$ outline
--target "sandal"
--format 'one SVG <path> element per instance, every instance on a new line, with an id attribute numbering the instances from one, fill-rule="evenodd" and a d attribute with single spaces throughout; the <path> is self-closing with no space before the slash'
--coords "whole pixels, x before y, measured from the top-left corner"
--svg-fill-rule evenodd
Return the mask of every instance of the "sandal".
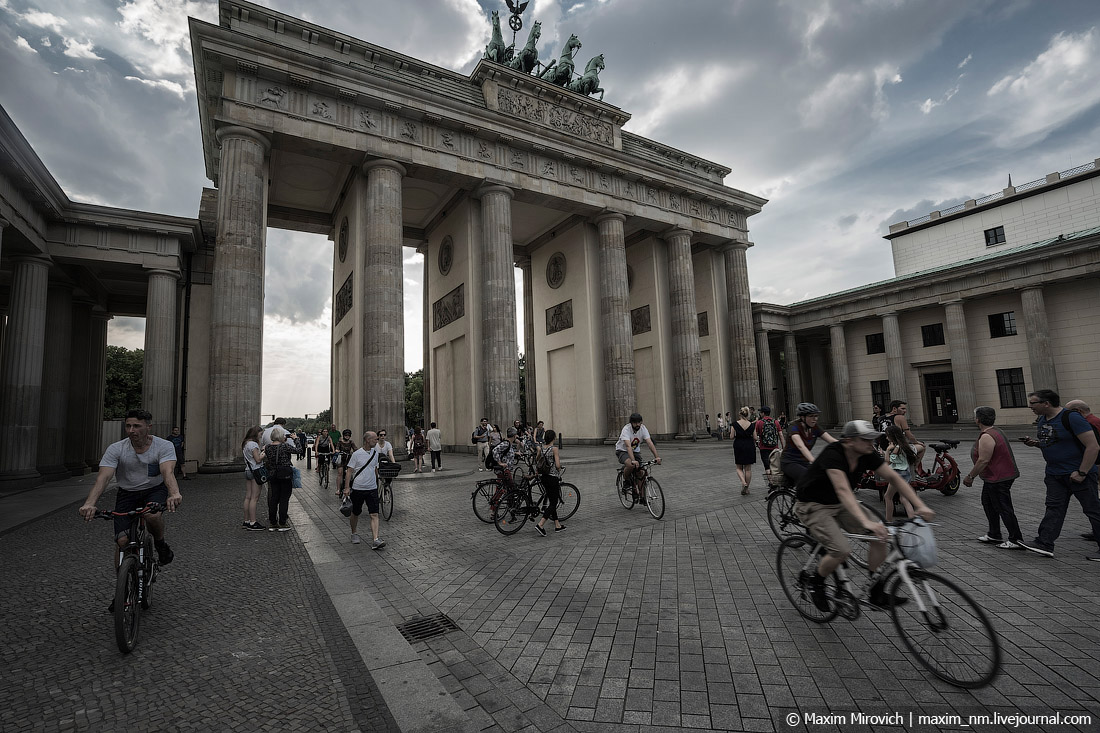
<path id="1" fill-rule="evenodd" d="M 747 495 L 750 493 L 749 486 L 747 485 L 743 485 L 743 488 L 741 492 L 741 495 Z"/>

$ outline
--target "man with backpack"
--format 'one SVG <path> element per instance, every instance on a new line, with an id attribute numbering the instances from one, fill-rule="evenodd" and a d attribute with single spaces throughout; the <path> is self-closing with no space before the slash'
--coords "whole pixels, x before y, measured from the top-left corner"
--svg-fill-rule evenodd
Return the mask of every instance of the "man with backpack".
<path id="1" fill-rule="evenodd" d="M 483 417 L 472 433 L 471 439 L 473 443 L 478 449 L 478 470 L 481 471 L 485 470 L 484 464 L 489 452 L 489 427 L 487 418 Z"/>
<path id="2" fill-rule="evenodd" d="M 1054 557 L 1054 544 L 1060 534 L 1071 497 L 1076 498 L 1091 523 L 1094 539 L 1100 536 L 1100 498 L 1097 494 L 1098 482 L 1097 456 L 1100 451 L 1100 443 L 1092 425 L 1077 412 L 1060 407 L 1060 396 L 1052 390 L 1042 389 L 1028 394 L 1028 405 L 1038 417 L 1036 438 L 1022 437 L 1022 441 L 1029 446 L 1040 448 L 1047 465 L 1044 481 L 1046 487 L 1046 510 L 1035 541 L 1017 543 L 1031 552 L 1047 557 Z M 1087 560 L 1100 562 L 1100 554 L 1086 556 Z"/>
<path id="3" fill-rule="evenodd" d="M 757 439 L 757 443 L 764 469 L 765 477 L 771 477 L 771 468 L 770 457 L 773 450 L 782 447 L 782 432 L 776 420 L 770 416 L 770 407 L 762 406 L 759 410 L 759 418 L 755 423 L 754 431 Z"/>

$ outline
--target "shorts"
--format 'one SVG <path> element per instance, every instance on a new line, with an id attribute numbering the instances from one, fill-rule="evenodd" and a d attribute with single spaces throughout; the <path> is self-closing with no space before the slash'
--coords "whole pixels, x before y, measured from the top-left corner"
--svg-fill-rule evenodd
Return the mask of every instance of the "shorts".
<path id="1" fill-rule="evenodd" d="M 868 534 L 861 521 L 848 512 L 842 504 L 825 504 L 798 501 L 795 505 L 795 514 L 813 538 L 824 546 L 829 556 L 836 558 L 846 558 L 851 552 L 851 544 L 844 532 L 855 534 Z"/>
<path id="2" fill-rule="evenodd" d="M 359 517 L 362 513 L 364 500 L 366 502 L 368 514 L 378 514 L 379 510 L 379 501 L 377 489 L 363 490 L 353 490 L 350 493 L 352 504 L 352 514 Z"/>
<path id="3" fill-rule="evenodd" d="M 138 491 L 129 491 L 118 489 L 114 511 L 119 512 L 125 512 L 139 509 L 152 502 L 166 504 L 168 494 L 166 485 L 162 483 L 158 486 Z M 114 526 L 116 539 L 129 535 L 132 524 L 135 518 L 131 517 L 114 517 Z"/>
<path id="4" fill-rule="evenodd" d="M 629 453 L 628 451 L 616 450 L 616 456 L 620 465 L 625 465 Z M 634 460 L 640 463 L 641 461 L 641 452 L 637 450 L 633 455 Z"/>

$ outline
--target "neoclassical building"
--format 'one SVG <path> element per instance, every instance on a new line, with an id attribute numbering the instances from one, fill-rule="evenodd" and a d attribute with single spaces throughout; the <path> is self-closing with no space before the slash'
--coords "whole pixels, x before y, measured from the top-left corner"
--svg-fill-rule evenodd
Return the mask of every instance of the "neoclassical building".
<path id="1" fill-rule="evenodd" d="M 1046 387 L 1094 405 L 1100 401 L 1100 371 L 1096 366 L 1100 325 L 1100 159 L 889 227 L 896 276 L 892 279 L 786 306 L 753 303 L 753 317 L 761 374 L 761 399 L 789 407 L 808 399 L 823 407 L 828 423 L 870 417 L 872 404 L 906 399 L 912 422 L 930 424 L 968 422 L 976 405 L 994 406 L 1002 423 L 1030 423 L 1034 417 L 1026 403 L 1026 392 Z"/>

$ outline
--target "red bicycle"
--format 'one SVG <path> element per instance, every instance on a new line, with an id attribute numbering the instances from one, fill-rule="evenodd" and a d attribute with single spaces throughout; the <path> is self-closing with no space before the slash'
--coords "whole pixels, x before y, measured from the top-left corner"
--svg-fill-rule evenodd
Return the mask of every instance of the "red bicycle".
<path id="1" fill-rule="evenodd" d="M 918 464 L 914 475 L 909 482 L 915 491 L 937 490 L 946 496 L 952 496 L 958 492 L 961 482 L 960 472 L 957 463 L 949 451 L 959 445 L 959 440 L 943 440 L 939 443 L 932 443 L 927 446 L 937 453 L 931 472 L 927 472 Z M 866 472 L 862 479 L 859 488 L 877 490 L 881 501 L 884 497 L 888 484 L 879 480 L 875 472 Z M 904 510 L 900 508 L 899 497 L 894 496 L 895 510 L 904 514 Z"/>

